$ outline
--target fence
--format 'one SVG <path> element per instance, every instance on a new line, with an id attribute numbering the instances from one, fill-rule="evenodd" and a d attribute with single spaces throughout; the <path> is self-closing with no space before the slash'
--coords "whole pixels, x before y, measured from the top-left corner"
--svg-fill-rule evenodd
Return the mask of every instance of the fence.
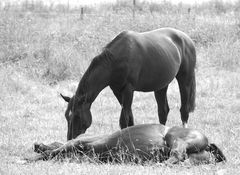
<path id="1" fill-rule="evenodd" d="M 48 5 L 44 4 L 41 0 L 37 1 L 37 0 L 26 0 L 18 4 L 4 3 L 0 2 L 0 11 L 29 11 L 39 13 L 57 12 L 58 13 L 77 13 L 80 15 L 80 19 L 84 19 L 84 16 L 88 14 L 98 14 L 102 11 L 109 11 L 111 10 L 117 13 L 126 10 L 132 13 L 132 18 L 135 18 L 138 13 L 145 12 L 147 11 L 151 13 L 200 13 L 204 14 L 215 13 L 219 14 L 223 13 L 234 12 L 238 12 L 239 14 L 240 8 L 240 0 L 239 0 L 234 3 L 228 3 L 221 1 L 210 1 L 207 3 L 205 3 L 194 5 L 185 4 L 181 3 L 177 4 L 173 4 L 168 1 L 160 1 L 160 3 L 143 1 L 133 0 L 118 0 L 114 3 L 104 3 L 93 6 L 94 5 L 82 5 L 74 7 L 71 6 L 71 0 L 68 0 L 66 4 L 59 4 L 49 3 Z"/>

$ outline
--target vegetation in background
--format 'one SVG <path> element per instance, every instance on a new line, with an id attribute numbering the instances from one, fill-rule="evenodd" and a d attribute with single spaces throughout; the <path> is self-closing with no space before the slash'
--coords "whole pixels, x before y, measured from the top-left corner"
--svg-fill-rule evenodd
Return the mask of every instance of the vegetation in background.
<path id="1" fill-rule="evenodd" d="M 59 81 L 71 78 L 72 79 L 79 78 L 84 71 L 89 62 L 89 60 L 99 53 L 104 45 L 110 41 L 120 32 L 124 30 L 132 30 L 141 32 L 167 26 L 177 28 L 184 31 L 192 37 L 198 48 L 216 48 L 219 50 L 217 58 L 209 59 L 210 64 L 222 66 L 227 69 L 237 67 L 239 63 L 237 56 L 240 33 L 239 10 L 240 3 L 230 4 L 217 0 L 193 6 L 182 4 L 174 5 L 166 1 L 159 3 L 137 2 L 135 8 L 135 18 L 132 17 L 133 6 L 131 1 L 119 1 L 115 4 L 103 4 L 98 7 L 83 7 L 83 15 L 81 18 L 81 7 L 72 9 L 65 5 L 45 6 L 40 0 L 33 4 L 27 1 L 18 6 L 12 6 L 7 4 L 0 12 L 2 16 L 0 20 L 1 27 L 0 54 L 0 63 L 4 64 L 21 62 L 22 66 L 27 67 L 30 75 L 41 79 L 50 79 L 50 81 Z M 231 57 L 226 57 L 229 52 L 235 52 Z"/>

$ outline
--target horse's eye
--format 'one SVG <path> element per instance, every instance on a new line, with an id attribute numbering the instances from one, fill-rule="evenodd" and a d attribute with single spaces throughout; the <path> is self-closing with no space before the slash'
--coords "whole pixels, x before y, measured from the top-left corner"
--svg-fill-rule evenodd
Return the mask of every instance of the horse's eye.
<path id="1" fill-rule="evenodd" d="M 82 105 L 86 100 L 86 96 L 84 95 L 82 95 L 82 96 L 78 98 L 78 105 Z"/>

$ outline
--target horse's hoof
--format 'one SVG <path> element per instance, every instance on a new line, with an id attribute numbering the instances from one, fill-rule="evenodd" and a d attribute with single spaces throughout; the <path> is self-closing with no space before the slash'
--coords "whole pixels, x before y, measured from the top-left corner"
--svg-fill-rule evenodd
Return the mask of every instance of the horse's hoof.
<path id="1" fill-rule="evenodd" d="M 26 164 L 30 161 L 26 158 L 22 159 L 20 159 L 16 160 L 16 163 L 19 164 Z"/>
<path id="2" fill-rule="evenodd" d="M 34 151 L 34 152 L 38 153 L 42 153 L 41 148 L 42 143 L 38 144 L 40 143 L 34 143 L 33 147 Z"/>

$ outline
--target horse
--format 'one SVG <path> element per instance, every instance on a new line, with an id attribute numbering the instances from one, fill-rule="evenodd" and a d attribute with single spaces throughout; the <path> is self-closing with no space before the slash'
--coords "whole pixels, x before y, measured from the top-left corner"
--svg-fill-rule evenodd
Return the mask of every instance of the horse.
<path id="1" fill-rule="evenodd" d="M 94 157 L 103 162 L 113 162 L 122 163 L 123 160 L 125 163 L 130 162 L 143 163 L 147 161 L 160 162 L 175 164 L 184 161 L 188 159 L 195 164 L 206 163 L 213 163 L 226 161 L 226 158 L 221 150 L 214 144 L 208 142 L 208 138 L 202 133 L 195 129 L 179 127 L 169 127 L 159 124 L 142 124 L 140 125 L 132 126 L 107 135 L 93 136 L 85 134 L 80 135 L 75 139 L 70 140 L 65 144 L 55 142 L 49 145 L 34 143 L 34 151 L 40 154 L 26 160 L 30 162 L 41 160 L 48 160 L 50 159 L 72 153 L 76 154 L 88 156 L 92 159 Z"/>
<path id="2" fill-rule="evenodd" d="M 159 122 L 164 125 L 166 124 L 169 107 L 166 93 L 170 82 L 176 77 L 179 85 L 181 100 L 181 106 L 180 110 L 183 127 L 187 127 L 189 112 L 194 111 L 195 105 L 195 95 L 196 87 L 195 76 L 196 54 L 194 44 L 188 35 L 181 31 L 171 28 L 161 28 L 156 30 L 140 33 L 132 31 L 123 31 L 104 47 L 102 52 L 93 59 L 80 81 L 74 96 L 71 98 L 60 94 L 68 104 L 65 116 L 68 122 L 68 129 L 67 140 L 75 139 L 79 134 L 83 134 L 90 126 L 92 122 L 92 116 L 90 111 L 91 105 L 100 92 L 109 85 L 122 108 L 119 123 L 121 129 L 134 125 L 133 115 L 131 107 L 133 98 L 134 91 L 151 92 L 153 90 L 158 107 Z"/>

